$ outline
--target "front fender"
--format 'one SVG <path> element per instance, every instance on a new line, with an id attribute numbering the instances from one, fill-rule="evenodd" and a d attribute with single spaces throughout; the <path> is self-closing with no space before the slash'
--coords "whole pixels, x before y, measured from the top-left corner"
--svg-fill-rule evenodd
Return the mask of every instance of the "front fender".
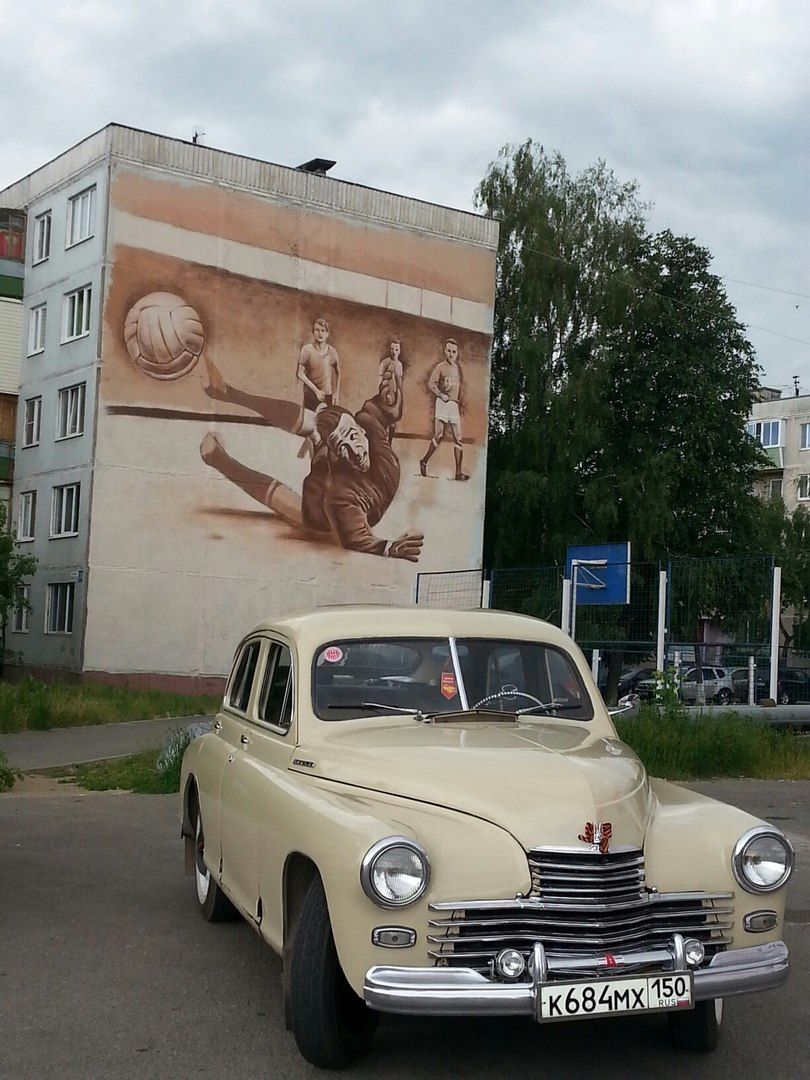
<path id="1" fill-rule="evenodd" d="M 531 884 L 526 855 L 512 835 L 487 821 L 448 809 L 312 779 L 306 786 L 306 813 L 295 814 L 285 830 L 286 841 L 277 849 L 283 861 L 265 860 L 260 873 L 270 876 L 276 899 L 270 910 L 283 911 L 283 862 L 294 851 L 306 856 L 316 865 L 324 885 L 337 952 L 346 977 L 357 993 L 362 995 L 364 976 L 371 965 L 391 963 L 394 955 L 399 966 L 426 966 L 434 963 L 428 955 L 429 903 L 433 900 L 513 897 L 518 893 L 528 893 Z M 381 838 L 397 834 L 418 841 L 426 851 L 432 868 L 429 890 L 413 905 L 400 909 L 388 909 L 377 905 L 365 895 L 360 882 L 360 867 L 367 850 Z M 371 944 L 372 930 L 382 926 L 401 926 L 413 929 L 417 935 L 414 947 L 393 950 Z M 261 930 L 276 949 L 283 948 L 283 927 L 274 916 Z M 301 797 L 301 780 L 296 776 L 294 794 Z M 260 840 L 262 851 L 269 853 L 270 847 Z"/>
<path id="2" fill-rule="evenodd" d="M 645 845 L 646 885 L 656 887 L 659 892 L 695 891 L 733 893 L 734 917 L 731 948 L 748 947 L 782 939 L 784 930 L 785 887 L 770 893 L 750 893 L 740 887 L 732 873 L 732 852 L 739 838 L 750 828 L 767 823 L 737 808 L 663 780 L 650 778 L 654 802 Z M 775 911 L 779 921 L 773 931 L 750 934 L 743 929 L 743 918 L 747 913 L 764 909 Z"/>

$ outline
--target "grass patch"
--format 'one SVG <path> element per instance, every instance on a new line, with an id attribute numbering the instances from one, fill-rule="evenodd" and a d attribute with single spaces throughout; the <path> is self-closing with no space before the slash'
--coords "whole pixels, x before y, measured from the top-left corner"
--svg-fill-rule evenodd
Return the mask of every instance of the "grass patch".
<path id="1" fill-rule="evenodd" d="M 681 709 L 665 709 L 660 714 L 655 706 L 643 705 L 637 718 L 616 718 L 615 723 L 620 736 L 641 758 L 651 775 L 673 780 L 725 777 L 744 777 L 770 779 L 810 779 L 810 739 L 799 737 L 788 731 L 778 730 L 759 721 L 729 713 L 717 715 L 689 716 Z"/>
<path id="2" fill-rule="evenodd" d="M 61 782 L 70 782 L 93 791 L 123 790 L 143 794 L 166 794 L 178 792 L 183 753 L 191 740 L 189 733 L 184 730 L 171 733 L 162 747 L 127 757 L 82 764 L 58 770 Z"/>
<path id="3" fill-rule="evenodd" d="M 6 756 L 0 750 L 0 791 L 12 790 L 19 773 L 9 765 Z"/>
<path id="4" fill-rule="evenodd" d="M 43 684 L 29 677 L 17 683 L 0 682 L 0 733 L 101 724 L 165 717 L 216 713 L 221 699 L 213 695 L 188 695 L 158 691 L 144 691 L 90 684 Z"/>

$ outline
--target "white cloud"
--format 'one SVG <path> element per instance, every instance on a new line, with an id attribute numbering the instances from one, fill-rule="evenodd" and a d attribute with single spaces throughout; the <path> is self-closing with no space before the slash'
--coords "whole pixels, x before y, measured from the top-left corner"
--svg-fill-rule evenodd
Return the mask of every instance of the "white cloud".
<path id="1" fill-rule="evenodd" d="M 179 0 L 145 0 L 137 5 L 111 5 L 100 0 L 33 0 L 4 8 L 4 51 L 5 137 L 0 148 L 0 186 L 11 182 L 112 119 L 185 139 L 202 126 L 208 145 L 294 165 L 315 155 L 338 158 L 336 176 L 452 205 L 470 207 L 473 189 L 502 145 L 531 137 L 562 152 L 575 170 L 602 156 L 621 178 L 639 178 L 643 199 L 653 202 L 652 224 L 694 236 L 713 251 L 717 273 L 810 294 L 810 261 L 805 240 L 810 217 L 806 178 L 810 172 L 810 25 L 804 0 L 530 0 L 429 3 L 425 0 L 341 1 L 303 0 L 294 6 L 275 0 Z M 729 284 L 742 320 L 810 341 L 810 302 Z M 768 379 L 786 385 L 796 370 L 810 392 L 810 348 L 751 330 Z"/>

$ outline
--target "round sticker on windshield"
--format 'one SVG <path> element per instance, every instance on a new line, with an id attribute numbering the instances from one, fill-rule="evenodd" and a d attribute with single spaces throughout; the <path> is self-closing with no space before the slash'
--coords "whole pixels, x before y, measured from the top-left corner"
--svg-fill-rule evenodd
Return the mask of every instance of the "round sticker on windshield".
<path id="1" fill-rule="evenodd" d="M 342 660 L 344 654 L 341 648 L 337 646 L 330 646 L 324 650 L 323 656 L 326 661 L 330 663 L 336 663 Z"/>

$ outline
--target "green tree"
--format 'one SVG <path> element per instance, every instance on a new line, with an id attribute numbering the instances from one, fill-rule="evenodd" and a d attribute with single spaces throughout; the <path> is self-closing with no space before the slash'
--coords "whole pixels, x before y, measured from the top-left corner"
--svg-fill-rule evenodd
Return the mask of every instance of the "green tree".
<path id="1" fill-rule="evenodd" d="M 781 499 L 772 498 L 758 504 L 756 542 L 761 549 L 774 557 L 775 564 L 782 568 L 780 625 L 783 650 L 794 648 L 810 651 L 810 512 L 801 505 L 790 515 Z"/>
<path id="2" fill-rule="evenodd" d="M 33 555 L 21 552 L 18 544 L 12 533 L 7 528 L 7 512 L 5 506 L 0 503 L 0 674 L 2 674 L 6 653 L 6 635 L 9 618 L 15 606 L 20 604 L 26 609 L 30 609 L 30 605 L 22 595 L 21 588 L 35 572 L 37 561 Z"/>
<path id="3" fill-rule="evenodd" d="M 754 530 L 753 480 L 760 455 L 744 431 L 757 383 L 758 365 L 719 279 L 709 271 L 710 254 L 692 240 L 667 232 L 649 235 L 636 184 L 621 184 L 602 161 L 572 178 L 563 159 L 529 143 L 503 151 L 476 191 L 477 205 L 500 220 L 485 547 L 487 562 L 496 566 L 560 562 L 568 544 L 630 539 L 636 559 L 658 559 L 673 554 L 722 554 L 744 549 Z"/>

